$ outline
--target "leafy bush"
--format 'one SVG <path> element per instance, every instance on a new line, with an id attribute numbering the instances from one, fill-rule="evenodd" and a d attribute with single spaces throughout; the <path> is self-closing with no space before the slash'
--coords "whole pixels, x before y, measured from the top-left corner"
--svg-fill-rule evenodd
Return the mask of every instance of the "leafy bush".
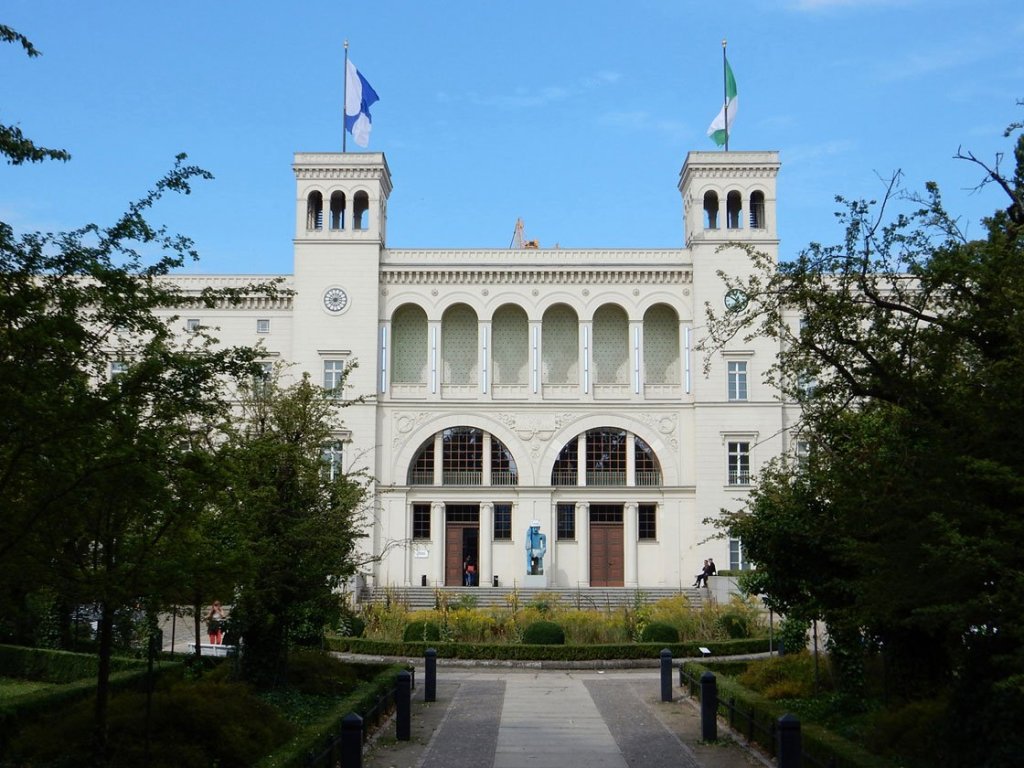
<path id="1" fill-rule="evenodd" d="M 424 641 L 429 642 L 438 642 L 441 638 L 441 631 L 439 625 L 433 621 L 415 620 L 406 625 L 403 635 L 403 641 L 410 642 Z"/>
<path id="2" fill-rule="evenodd" d="M 717 621 L 719 626 L 727 637 L 734 639 L 749 637 L 752 629 L 750 616 L 746 613 L 734 610 L 727 610 L 719 615 Z"/>
<path id="3" fill-rule="evenodd" d="M 818 689 L 831 690 L 832 682 L 827 663 L 820 663 L 817 674 L 815 668 L 815 659 L 809 654 L 794 654 L 750 662 L 743 673 L 738 676 L 738 681 L 744 686 L 760 693 L 768 699 L 797 698 L 813 696 Z"/>
<path id="4" fill-rule="evenodd" d="M 679 639 L 679 633 L 677 629 L 668 623 L 660 622 L 651 622 L 644 627 L 641 634 L 641 642 L 656 643 L 676 643 Z"/>
<path id="5" fill-rule="evenodd" d="M 793 616 L 786 616 L 780 623 L 778 634 L 778 639 L 785 653 L 798 653 L 807 648 L 807 634 L 810 621 Z"/>
<path id="6" fill-rule="evenodd" d="M 554 622 L 541 620 L 543 621 L 537 621 L 527 626 L 523 634 L 523 643 L 529 645 L 563 645 L 565 642 L 565 635 L 564 631 L 560 625 Z"/>

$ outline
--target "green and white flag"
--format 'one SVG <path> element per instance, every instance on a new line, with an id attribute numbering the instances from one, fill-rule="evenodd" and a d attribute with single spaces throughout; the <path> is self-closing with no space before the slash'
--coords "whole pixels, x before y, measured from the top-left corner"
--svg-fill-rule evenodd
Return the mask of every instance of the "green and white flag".
<path id="1" fill-rule="evenodd" d="M 725 103 L 720 111 L 709 127 L 707 134 L 719 147 L 727 144 L 727 137 L 730 133 L 738 109 L 738 95 L 736 83 L 730 65 L 726 59 L 725 64 Z M 726 122 L 726 115 L 729 121 Z"/>

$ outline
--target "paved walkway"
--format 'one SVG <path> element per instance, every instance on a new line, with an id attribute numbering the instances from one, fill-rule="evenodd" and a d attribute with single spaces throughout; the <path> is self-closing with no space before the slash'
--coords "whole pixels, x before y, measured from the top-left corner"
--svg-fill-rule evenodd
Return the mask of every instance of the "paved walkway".
<path id="1" fill-rule="evenodd" d="M 406 743 L 394 740 L 394 725 L 387 726 L 363 760 L 366 768 L 697 768 L 746 768 L 770 764 L 749 752 L 719 727 L 719 744 L 701 743 L 699 714 L 693 703 L 676 689 L 674 702 L 660 702 L 660 670 L 547 670 L 447 667 L 438 665 L 436 703 L 423 702 L 423 669 L 418 669 L 412 713 L 412 739 Z"/>

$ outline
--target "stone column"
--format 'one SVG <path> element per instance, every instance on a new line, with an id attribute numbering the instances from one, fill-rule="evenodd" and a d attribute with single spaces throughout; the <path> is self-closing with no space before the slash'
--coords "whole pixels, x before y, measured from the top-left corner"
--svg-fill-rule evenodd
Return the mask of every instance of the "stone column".
<path id="1" fill-rule="evenodd" d="M 485 431 L 482 434 L 482 486 L 488 486 L 492 485 L 491 476 L 492 436 L 489 432 Z"/>
<path id="2" fill-rule="evenodd" d="M 589 502 L 577 502 L 576 507 L 576 536 L 578 544 L 578 587 L 590 587 L 590 533 Z"/>
<path id="3" fill-rule="evenodd" d="M 494 508 L 491 502 L 480 503 L 479 512 L 479 536 L 478 567 L 479 586 L 491 586 L 493 573 L 492 549 L 494 530 L 493 526 L 494 518 Z"/>
<path id="4" fill-rule="evenodd" d="M 432 552 L 434 559 L 434 583 L 438 586 L 443 586 L 445 582 L 445 554 L 446 550 L 445 533 L 445 506 L 443 502 L 432 502 L 431 507 L 431 530 Z"/>
<path id="5" fill-rule="evenodd" d="M 624 586 L 628 588 L 636 588 L 638 584 L 638 504 L 630 502 L 624 505 L 623 513 L 624 523 Z"/>

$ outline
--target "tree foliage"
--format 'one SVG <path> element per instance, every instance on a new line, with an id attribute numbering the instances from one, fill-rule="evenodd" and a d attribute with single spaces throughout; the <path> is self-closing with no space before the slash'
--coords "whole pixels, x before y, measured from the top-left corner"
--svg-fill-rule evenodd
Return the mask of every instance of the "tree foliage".
<path id="1" fill-rule="evenodd" d="M 1016 136 L 1014 173 L 1008 175 L 968 154 L 958 155 L 981 166 L 987 182 L 1007 196 L 1004 206 L 984 221 L 985 239 L 969 240 L 944 208 L 937 185 L 928 184 L 923 196 L 901 194 L 897 175 L 878 204 L 842 200 L 845 241 L 832 247 L 813 243 L 794 260 L 776 265 L 766 255 L 750 252 L 755 273 L 748 279 L 723 278 L 752 296 L 745 312 L 709 316 L 714 345 L 739 336 L 767 335 L 780 340 L 783 351 L 769 378 L 802 413 L 795 437 L 811 446 L 805 461 L 781 458 L 764 470 L 743 510 L 725 514 L 724 528 L 743 541 L 745 554 L 759 567 L 749 584 L 780 611 L 828 621 L 835 657 L 849 674 L 839 681 L 856 694 L 860 652 L 866 645 L 882 649 L 892 681 L 905 695 L 923 694 L 955 681 L 965 700 L 974 701 L 973 725 L 992 715 L 991 700 L 1020 707 L 1024 658 L 1024 456 L 1019 431 L 1024 416 L 1024 136 Z M 912 211 L 892 213 L 890 209 L 908 201 Z"/>
<path id="2" fill-rule="evenodd" d="M 308 376 L 290 387 L 281 388 L 277 376 L 256 379 L 242 389 L 241 417 L 221 455 L 229 468 L 230 486 L 225 496 L 225 508 L 232 517 L 240 564 L 233 619 L 246 644 L 241 666 L 247 679 L 259 685 L 275 685 L 286 680 L 288 652 L 293 645 L 320 641 L 325 626 L 340 617 L 340 588 L 356 567 L 353 554 L 361 529 L 360 516 L 366 487 L 357 475 L 345 473 L 342 468 L 325 461 L 325 447 L 337 447 L 340 409 L 348 404 L 311 383 Z"/>

